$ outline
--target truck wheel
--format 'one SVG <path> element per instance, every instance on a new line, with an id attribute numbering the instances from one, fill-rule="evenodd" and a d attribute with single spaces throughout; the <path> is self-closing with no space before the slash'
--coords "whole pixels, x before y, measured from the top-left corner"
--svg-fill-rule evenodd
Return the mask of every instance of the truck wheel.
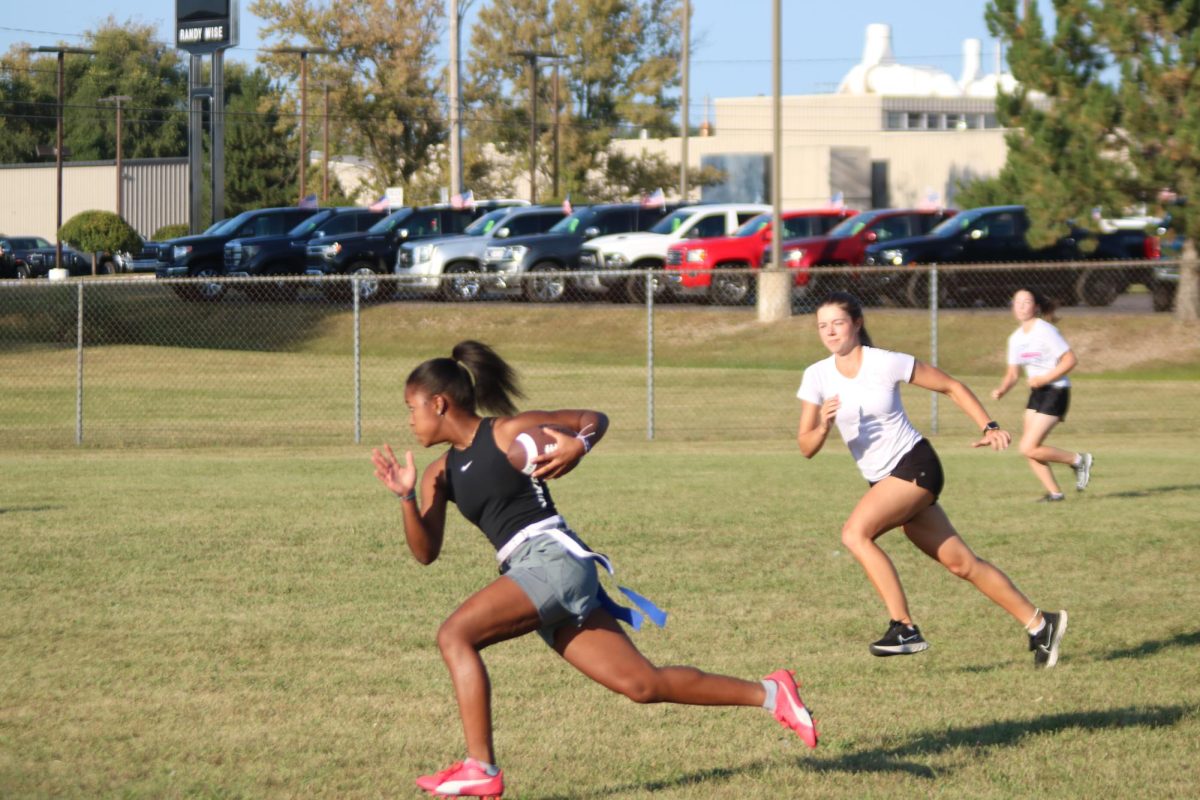
<path id="1" fill-rule="evenodd" d="M 29 266 L 23 262 L 21 262 L 16 265 L 16 271 L 15 278 L 24 280 L 33 278 L 32 272 Z"/>
<path id="2" fill-rule="evenodd" d="M 1167 312 L 1173 309 L 1175 297 L 1175 287 L 1168 283 L 1156 282 L 1151 289 L 1152 303 L 1154 311 L 1159 312 Z"/>
<path id="3" fill-rule="evenodd" d="M 1078 278 L 1076 286 L 1076 295 L 1080 303 L 1096 307 L 1111 305 L 1124 289 L 1122 276 L 1118 272 L 1110 270 L 1085 270 Z"/>
<path id="4" fill-rule="evenodd" d="M 197 279 L 206 279 L 183 287 L 183 296 L 189 300 L 203 302 L 217 302 L 223 298 L 227 290 L 227 285 L 210 279 L 223 277 L 224 273 L 222 269 L 210 264 L 206 264 L 189 271 L 189 277 Z"/>
<path id="5" fill-rule="evenodd" d="M 745 271 L 731 272 L 732 267 L 713 271 L 708 296 L 711 303 L 719 305 L 741 305 L 747 303 L 752 296 L 754 275 Z M 740 270 L 748 265 L 736 265 Z"/>
<path id="6" fill-rule="evenodd" d="M 447 301 L 473 301 L 479 299 L 482 292 L 482 280 L 478 277 L 466 277 L 466 273 L 477 271 L 468 264 L 451 264 L 446 270 L 446 274 L 452 277 L 443 277 L 440 291 L 443 299 Z"/>
<path id="7" fill-rule="evenodd" d="M 546 274 L 526 279 L 523 288 L 524 295 L 528 301 L 544 303 L 561 301 L 566 292 L 566 278 L 559 267 L 548 262 L 543 262 L 533 266 L 529 272 Z"/>
<path id="8" fill-rule="evenodd" d="M 359 262 L 347 273 L 353 277 L 357 277 L 357 284 L 359 300 L 363 303 L 379 302 L 388 299 L 395 288 L 394 284 L 382 278 L 373 266 L 365 262 Z M 353 281 L 347 285 L 352 293 L 355 282 Z"/>
<path id="9" fill-rule="evenodd" d="M 629 278 L 625 281 L 625 291 L 626 299 L 632 303 L 646 303 L 646 277 L 642 275 L 637 275 Z M 667 302 L 672 298 L 668 285 L 660 271 L 650 268 L 648 275 L 655 302 Z M 649 268 L 645 265 L 637 265 L 636 269 L 645 270 Z"/>

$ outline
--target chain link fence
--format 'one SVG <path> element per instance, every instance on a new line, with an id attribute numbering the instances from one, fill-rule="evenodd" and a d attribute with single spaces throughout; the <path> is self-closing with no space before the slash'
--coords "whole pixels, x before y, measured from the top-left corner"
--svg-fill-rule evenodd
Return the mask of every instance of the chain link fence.
<path id="1" fill-rule="evenodd" d="M 847 289 L 865 300 L 871 334 L 880 346 L 912 353 L 966 379 L 983 399 L 1004 370 L 1004 341 L 1015 325 L 1007 306 L 1015 289 L 1030 286 L 1061 302 L 1059 325 L 1080 359 L 1076 377 L 1136 374 L 1181 375 L 1183 380 L 1156 383 L 1156 392 L 1196 409 L 1195 365 L 1200 358 L 1196 336 L 1179 336 L 1162 310 L 1173 262 L 1117 262 L 927 268 L 827 267 L 794 273 L 791 318 L 762 323 L 755 314 L 756 271 L 734 268 L 704 275 L 677 270 L 547 271 L 512 277 L 481 272 L 443 275 L 432 286 L 416 287 L 386 275 L 158 280 L 132 277 L 0 282 L 0 375 L 4 375 L 0 447 L 20 449 L 78 445 L 103 447 L 258 446 L 374 442 L 408 433 L 402 386 L 409 369 L 426 358 L 448 354 L 455 341 L 471 337 L 490 343 L 521 371 L 531 407 L 598 407 L 613 417 L 613 436 L 634 440 L 786 439 L 793 436 L 798 409 L 794 396 L 803 367 L 827 355 L 816 336 L 812 308 L 829 290 Z M 1192 430 L 1191 415 L 1132 409 L 1102 421 L 1113 432 L 1125 431 L 1141 413 L 1157 428 Z M 913 394 L 908 411 L 922 426 L 954 430 L 965 422 Z"/>

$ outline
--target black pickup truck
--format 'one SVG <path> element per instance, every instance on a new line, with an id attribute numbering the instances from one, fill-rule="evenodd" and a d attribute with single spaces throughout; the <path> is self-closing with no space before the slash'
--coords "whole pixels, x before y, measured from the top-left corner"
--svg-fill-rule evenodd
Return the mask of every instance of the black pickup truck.
<path id="1" fill-rule="evenodd" d="M 938 271 L 939 305 L 1005 305 L 1018 288 L 1029 288 L 1054 299 L 1061 305 L 1086 304 L 1096 306 L 1109 305 L 1133 283 L 1153 286 L 1153 261 L 1159 258 L 1159 238 L 1143 229 L 1121 229 L 1101 235 L 1073 226 L 1048 247 L 1035 248 L 1026 241 L 1029 222 L 1024 206 L 991 206 L 964 211 L 940 224 L 927 235 L 888 240 L 867 246 L 865 265 L 888 268 L 931 265 L 996 264 L 995 268 Z M 924 269 L 882 269 L 875 274 L 863 273 L 874 289 L 902 305 L 921 306 L 928 304 L 929 271 Z M 1077 262 L 1100 260 L 1143 261 L 1144 265 L 1086 268 Z M 1052 262 L 1064 262 L 1057 268 Z"/>
<path id="2" fill-rule="evenodd" d="M 306 246 L 310 240 L 326 236 L 337 236 L 364 232 L 385 216 L 385 212 L 362 207 L 340 207 L 322 210 L 305 219 L 284 234 L 231 239 L 224 245 L 224 264 L 227 275 L 244 276 L 300 275 L 305 274 L 306 260 Z M 272 282 L 268 284 L 248 283 L 246 287 L 263 289 L 267 297 L 284 300 L 293 298 L 299 286 L 296 282 Z"/>
<path id="3" fill-rule="evenodd" d="M 312 275 L 356 274 L 366 278 L 393 273 L 400 246 L 409 241 L 453 234 L 461 234 L 475 218 L 496 208 L 514 205 L 529 205 L 524 201 L 491 200 L 480 202 L 468 208 L 457 208 L 445 203 L 423 207 L 403 207 L 394 211 L 373 225 L 365 232 L 315 238 L 307 243 L 305 273 Z M 359 281 L 359 295 L 362 300 L 379 300 L 395 291 L 395 284 L 374 280 Z M 345 284 L 326 284 L 326 291 L 335 298 L 348 293 Z"/>
<path id="4" fill-rule="evenodd" d="M 316 208 L 284 207 L 252 210 L 244 212 L 201 234 L 176 238 L 163 243 L 159 252 L 160 261 L 155 271 L 157 278 L 199 277 L 213 279 L 227 275 L 224 260 L 224 245 L 232 239 L 284 234 L 306 219 L 323 209 Z M 227 291 L 227 284 L 210 280 L 191 284 L 177 284 L 172 287 L 176 293 L 187 300 L 219 301 Z"/>

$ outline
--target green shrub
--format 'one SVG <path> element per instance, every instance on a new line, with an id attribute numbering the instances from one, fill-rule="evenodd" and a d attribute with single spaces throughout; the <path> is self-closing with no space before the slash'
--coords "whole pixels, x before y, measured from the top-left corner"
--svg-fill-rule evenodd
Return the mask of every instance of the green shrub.
<path id="1" fill-rule="evenodd" d="M 153 233 L 152 240 L 160 242 L 189 235 L 190 231 L 189 225 L 185 223 L 165 225 L 161 227 Z"/>
<path id="2" fill-rule="evenodd" d="M 96 210 L 90 210 L 79 213 L 66 222 L 59 231 L 59 239 L 83 253 L 99 253 L 136 252 L 140 249 L 142 241 L 137 232 L 117 214 L 111 212 Z"/>

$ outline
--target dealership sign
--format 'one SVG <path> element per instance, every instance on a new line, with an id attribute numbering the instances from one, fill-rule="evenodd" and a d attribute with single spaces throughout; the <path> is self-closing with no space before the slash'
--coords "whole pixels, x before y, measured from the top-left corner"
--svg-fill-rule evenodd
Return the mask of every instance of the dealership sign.
<path id="1" fill-rule="evenodd" d="M 238 45 L 237 16 L 237 0 L 176 0 L 176 44 L 178 48 L 194 54 L 210 53 Z"/>

